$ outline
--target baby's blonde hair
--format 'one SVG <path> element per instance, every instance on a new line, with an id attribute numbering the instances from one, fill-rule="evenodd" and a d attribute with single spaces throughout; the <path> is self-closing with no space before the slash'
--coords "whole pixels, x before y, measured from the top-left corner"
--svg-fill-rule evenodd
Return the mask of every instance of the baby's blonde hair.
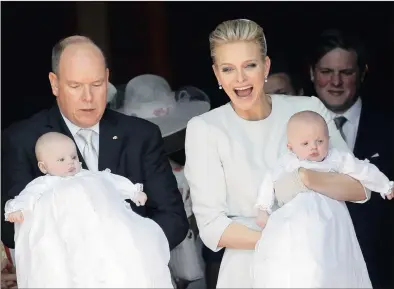
<path id="1" fill-rule="evenodd" d="M 215 64 L 215 48 L 221 45 L 233 42 L 243 41 L 252 42 L 259 44 L 261 52 L 262 58 L 267 57 L 267 46 L 263 28 L 253 21 L 245 19 L 236 19 L 223 22 L 216 27 L 214 31 L 210 33 L 209 39 L 210 45 L 210 49 L 212 60 Z"/>

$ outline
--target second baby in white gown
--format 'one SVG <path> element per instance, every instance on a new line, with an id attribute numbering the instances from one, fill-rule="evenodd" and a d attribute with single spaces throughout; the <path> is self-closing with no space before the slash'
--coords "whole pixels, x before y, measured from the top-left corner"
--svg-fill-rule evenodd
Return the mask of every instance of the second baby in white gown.
<path id="1" fill-rule="evenodd" d="M 309 111 L 302 111 L 292 116 L 289 121 L 287 134 L 289 151 L 281 157 L 272 173 L 266 175 L 260 187 L 256 206 L 259 210 L 257 223 L 264 228 L 262 236 L 256 248 L 253 270 L 254 282 L 254 288 L 372 288 L 365 262 L 358 242 L 350 216 L 345 203 L 330 198 L 306 188 L 304 192 L 299 194 L 292 200 L 278 200 L 275 196 L 274 185 L 283 173 L 290 172 L 302 168 L 326 172 L 332 171 L 346 174 L 360 181 L 363 186 L 373 191 L 380 192 L 383 198 L 393 193 L 393 183 L 373 165 L 366 161 L 357 160 L 350 152 L 342 152 L 329 146 L 328 128 L 324 118 L 315 112 Z M 301 182 L 296 177 L 294 182 Z M 276 210 L 278 204 L 280 208 Z"/>
<path id="2" fill-rule="evenodd" d="M 171 277 L 168 265 L 170 255 L 168 242 L 161 228 L 153 220 L 141 217 L 132 210 L 126 199 L 131 199 L 137 206 L 146 204 L 147 196 L 142 191 L 142 185 L 132 183 L 126 178 L 112 173 L 108 170 L 96 172 L 81 169 L 75 144 L 68 136 L 52 132 L 40 137 L 36 145 L 36 153 L 39 169 L 47 175 L 35 179 L 16 197 L 5 204 L 5 219 L 15 223 L 15 249 L 18 284 L 20 288 L 172 288 Z"/>

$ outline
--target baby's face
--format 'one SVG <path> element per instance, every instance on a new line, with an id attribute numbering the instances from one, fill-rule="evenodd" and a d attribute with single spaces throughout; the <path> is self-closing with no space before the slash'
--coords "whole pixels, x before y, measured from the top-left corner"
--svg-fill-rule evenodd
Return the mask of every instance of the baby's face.
<path id="1" fill-rule="evenodd" d="M 289 142 L 289 148 L 296 154 L 299 159 L 304 160 L 317 161 L 321 161 L 327 156 L 329 144 L 329 139 L 326 127 L 319 123 L 310 123 L 306 124 L 305 123 L 297 125 L 297 131 L 290 133 L 288 138 Z"/>
<path id="2" fill-rule="evenodd" d="M 59 142 L 58 146 L 51 147 L 51 149 L 46 152 L 42 160 L 48 173 L 49 174 L 55 176 L 71 176 L 76 174 L 80 171 L 81 167 L 78 156 L 75 144 L 71 141 L 65 141 Z"/>

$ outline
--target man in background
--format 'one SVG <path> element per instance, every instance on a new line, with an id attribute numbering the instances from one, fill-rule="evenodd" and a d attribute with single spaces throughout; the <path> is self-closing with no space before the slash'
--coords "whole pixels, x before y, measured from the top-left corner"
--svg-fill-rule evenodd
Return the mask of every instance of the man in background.
<path id="1" fill-rule="evenodd" d="M 365 95 L 361 95 L 361 89 L 368 70 L 365 50 L 359 40 L 338 30 L 326 30 L 318 38 L 311 54 L 310 65 L 310 77 L 316 91 L 316 95 L 332 113 L 336 124 L 344 139 L 357 158 L 362 159 L 367 159 L 376 166 L 392 180 L 394 179 L 393 124 L 389 113 L 379 101 L 379 95 Z M 392 222 L 394 214 L 394 203 L 383 199 L 376 193 L 372 193 L 371 199 L 364 204 L 348 203 L 347 204 L 364 257 L 369 273 L 373 288 L 394 288 L 392 273 L 394 269 L 394 231 Z"/>

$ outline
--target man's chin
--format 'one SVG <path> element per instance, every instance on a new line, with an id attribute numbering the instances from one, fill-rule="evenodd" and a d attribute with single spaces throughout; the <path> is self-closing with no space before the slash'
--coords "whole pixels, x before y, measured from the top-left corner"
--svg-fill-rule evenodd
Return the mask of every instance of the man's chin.
<path id="1" fill-rule="evenodd" d="M 344 102 L 340 103 L 332 103 L 328 102 L 321 98 L 319 98 L 323 103 L 326 107 L 327 109 L 335 113 L 342 113 L 346 111 L 357 101 L 358 97 L 355 97 L 351 99 L 346 99 Z"/>

